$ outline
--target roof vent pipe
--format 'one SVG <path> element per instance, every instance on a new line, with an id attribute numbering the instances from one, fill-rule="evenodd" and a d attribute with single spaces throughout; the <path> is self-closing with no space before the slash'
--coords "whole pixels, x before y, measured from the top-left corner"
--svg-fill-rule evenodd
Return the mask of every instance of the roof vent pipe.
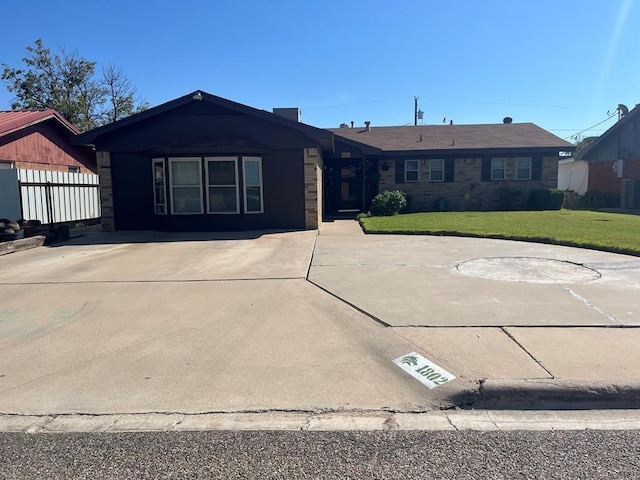
<path id="1" fill-rule="evenodd" d="M 503 119 L 503 123 L 506 124 L 511 124 L 513 121 L 514 120 L 510 117 L 506 117 Z"/>
<path id="2" fill-rule="evenodd" d="M 370 121 L 366 121 L 364 122 L 365 124 L 365 129 L 366 131 L 370 131 L 371 129 L 370 125 L 371 123 Z"/>

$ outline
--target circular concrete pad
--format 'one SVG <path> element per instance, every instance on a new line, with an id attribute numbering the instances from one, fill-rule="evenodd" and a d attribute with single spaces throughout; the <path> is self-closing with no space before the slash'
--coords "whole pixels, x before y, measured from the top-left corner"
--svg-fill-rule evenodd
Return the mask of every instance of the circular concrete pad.
<path id="1" fill-rule="evenodd" d="M 601 275 L 598 271 L 582 265 L 570 262 L 544 258 L 524 257 L 495 257 L 491 258 L 482 258 L 470 260 L 456 265 L 455 270 L 464 275 L 488 279 L 516 282 L 554 284 L 561 283 L 586 283 L 599 279 Z"/>

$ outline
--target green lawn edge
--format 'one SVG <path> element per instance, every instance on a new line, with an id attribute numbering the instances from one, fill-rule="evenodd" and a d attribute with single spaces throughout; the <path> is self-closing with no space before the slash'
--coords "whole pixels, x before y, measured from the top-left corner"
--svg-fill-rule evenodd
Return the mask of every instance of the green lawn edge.
<path id="1" fill-rule="evenodd" d="M 371 223 L 371 219 L 386 217 L 363 217 L 358 219 L 360 226 L 365 234 L 378 235 L 390 234 L 411 235 L 445 236 L 507 240 L 582 248 L 599 251 L 631 255 L 640 257 L 640 235 L 637 235 L 636 245 L 620 245 L 612 243 L 607 243 L 607 238 L 599 237 L 592 241 L 559 239 L 551 236 L 520 235 L 511 233 L 484 233 L 468 232 L 452 229 L 437 229 L 413 228 L 409 229 L 397 228 L 384 228 L 367 226 L 367 222 Z M 631 221 L 635 222 L 640 232 L 640 217 L 630 214 Z M 595 212 L 601 215 L 621 215 L 619 214 L 609 214 L 601 212 Z M 480 215 L 484 212 L 473 212 L 474 215 Z M 418 214 L 406 214 L 410 215 L 420 215 Z"/>

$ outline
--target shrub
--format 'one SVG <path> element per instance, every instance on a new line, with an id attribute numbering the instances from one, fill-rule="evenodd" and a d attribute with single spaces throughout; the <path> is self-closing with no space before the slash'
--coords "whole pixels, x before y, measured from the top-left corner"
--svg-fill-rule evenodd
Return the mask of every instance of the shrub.
<path id="1" fill-rule="evenodd" d="M 400 192 L 404 194 L 406 202 L 406 205 L 401 209 L 399 213 L 408 213 L 411 211 L 412 203 L 412 198 L 413 198 L 411 194 L 404 192 Z"/>
<path id="2" fill-rule="evenodd" d="M 377 195 L 372 201 L 370 209 L 370 213 L 374 216 L 390 216 L 395 215 L 401 211 L 407 204 L 405 193 L 397 190 L 393 191 L 389 191 L 385 190 L 384 192 Z"/>
<path id="3" fill-rule="evenodd" d="M 560 210 L 564 206 L 565 200 L 565 193 L 563 190 L 555 189 L 534 189 L 529 192 L 528 206 L 530 210 Z"/>
<path id="4" fill-rule="evenodd" d="M 512 187 L 501 187 L 497 192 L 497 209 L 505 211 L 514 211 L 525 210 L 527 205 L 527 193 L 522 190 L 523 189 Z"/>
<path id="5" fill-rule="evenodd" d="M 580 208 L 590 209 L 609 208 L 616 208 L 620 207 L 621 200 L 621 196 L 617 194 L 606 193 L 592 190 L 587 190 L 583 196 L 581 196 L 577 203 Z"/>

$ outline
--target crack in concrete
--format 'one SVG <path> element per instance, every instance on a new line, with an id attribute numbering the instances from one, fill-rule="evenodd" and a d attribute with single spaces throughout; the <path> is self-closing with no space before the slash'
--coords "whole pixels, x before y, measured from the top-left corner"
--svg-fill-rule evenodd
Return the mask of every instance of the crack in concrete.
<path id="1" fill-rule="evenodd" d="M 587 299 L 571 289 L 563 285 L 560 285 L 566 292 L 589 308 L 593 309 L 608 319 L 608 320 L 616 325 L 622 325 L 622 322 L 618 320 L 615 316 L 606 312 L 602 310 L 592 303 Z"/>
<path id="2" fill-rule="evenodd" d="M 445 412 L 445 416 L 449 424 L 453 427 L 456 432 L 460 431 L 456 425 L 454 423 L 452 419 L 449 414 Z"/>

